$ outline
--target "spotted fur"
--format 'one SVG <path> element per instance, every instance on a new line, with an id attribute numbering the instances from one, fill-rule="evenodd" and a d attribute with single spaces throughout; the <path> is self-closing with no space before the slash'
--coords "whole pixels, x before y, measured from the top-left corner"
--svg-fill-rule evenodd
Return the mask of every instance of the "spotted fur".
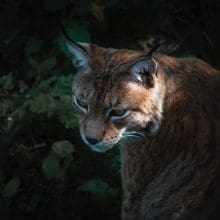
<path id="1" fill-rule="evenodd" d="M 220 219 L 220 177 L 219 165 L 220 161 L 219 122 L 219 110 L 220 76 L 218 71 L 201 60 L 193 58 L 175 58 L 155 53 L 150 57 L 144 52 L 129 50 L 107 49 L 92 45 L 84 45 L 87 52 L 73 58 L 77 60 L 86 60 L 86 65 L 80 67 L 73 83 L 73 96 L 77 100 L 83 100 L 86 104 L 86 113 L 79 110 L 80 133 L 86 144 L 96 151 L 103 152 L 115 146 L 119 146 L 121 150 L 122 170 L 122 183 L 124 192 L 122 208 L 122 220 L 181 219 Z M 112 109 L 126 109 L 126 114 L 114 118 L 111 114 L 116 114 Z"/>

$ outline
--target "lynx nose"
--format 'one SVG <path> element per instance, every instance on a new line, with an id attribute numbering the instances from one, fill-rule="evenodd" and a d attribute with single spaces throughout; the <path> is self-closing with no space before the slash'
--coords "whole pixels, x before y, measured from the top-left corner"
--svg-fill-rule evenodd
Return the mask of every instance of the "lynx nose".
<path id="1" fill-rule="evenodd" d="M 98 143 L 98 140 L 94 138 L 86 137 L 85 138 L 86 140 L 89 144 L 94 145 Z"/>

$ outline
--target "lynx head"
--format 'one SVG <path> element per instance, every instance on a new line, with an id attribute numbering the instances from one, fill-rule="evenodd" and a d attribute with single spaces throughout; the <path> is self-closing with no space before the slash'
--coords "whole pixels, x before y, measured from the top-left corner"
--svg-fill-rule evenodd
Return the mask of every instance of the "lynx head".
<path id="1" fill-rule="evenodd" d="M 161 82 L 162 80 L 158 72 L 157 62 L 148 56 L 143 52 L 139 52 L 131 50 L 121 49 L 104 48 L 91 44 L 77 43 L 68 41 L 67 45 L 73 57 L 73 63 L 78 71 L 73 82 L 73 104 L 79 115 L 79 121 L 80 133 L 83 140 L 88 145 L 94 150 L 99 152 L 103 152 L 111 148 L 118 142 L 122 143 L 125 140 L 130 140 L 130 138 L 144 138 L 154 133 L 158 130 L 162 116 L 162 109 L 164 93 L 164 89 Z"/>

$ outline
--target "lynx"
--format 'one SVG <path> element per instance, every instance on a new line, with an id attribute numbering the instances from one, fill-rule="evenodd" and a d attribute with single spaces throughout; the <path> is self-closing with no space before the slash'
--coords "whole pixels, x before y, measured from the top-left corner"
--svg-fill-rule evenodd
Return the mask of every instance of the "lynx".
<path id="1" fill-rule="evenodd" d="M 73 59 L 73 64 L 78 71 L 73 82 L 73 104 L 79 115 L 79 127 L 81 136 L 86 145 L 98 152 L 104 152 L 118 145 L 121 152 L 123 196 L 122 215 L 122 220 L 183 219 L 220 219 L 220 157 L 219 114 L 220 75 L 218 71 L 200 59 L 194 58 L 175 58 L 157 53 L 148 54 L 144 51 L 138 51 L 123 49 L 104 48 L 93 44 L 77 43 L 73 41 L 67 40 L 67 45 Z"/>

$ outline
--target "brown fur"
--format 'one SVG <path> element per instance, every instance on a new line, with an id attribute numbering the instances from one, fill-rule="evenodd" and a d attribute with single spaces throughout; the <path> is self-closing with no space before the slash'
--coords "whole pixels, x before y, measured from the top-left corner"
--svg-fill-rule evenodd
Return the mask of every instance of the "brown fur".
<path id="1" fill-rule="evenodd" d="M 220 76 L 218 71 L 199 59 L 193 58 L 178 59 L 155 53 L 150 59 L 142 52 L 127 50 L 106 49 L 91 45 L 89 51 L 89 61 L 92 68 L 80 70 L 74 80 L 73 93 L 77 98 L 86 100 L 89 106 L 88 114 L 80 113 L 80 131 L 83 136 L 92 137 L 102 142 L 104 148 L 97 150 L 104 151 L 119 142 L 121 150 L 122 164 L 122 180 L 124 192 L 124 198 L 122 208 L 122 220 L 152 219 L 215 219 L 220 218 L 220 204 L 219 165 L 220 161 L 219 122 L 219 110 Z M 142 82 L 136 81 L 129 72 L 130 64 L 144 58 L 156 61 L 157 67 L 151 75 L 146 76 Z M 122 123 L 116 123 L 107 117 L 107 111 L 112 107 L 132 109 L 132 113 Z M 141 131 L 147 139 L 129 137 L 125 139 L 121 137 L 125 127 L 131 130 Z M 160 126 L 159 130 L 151 124 Z"/>

